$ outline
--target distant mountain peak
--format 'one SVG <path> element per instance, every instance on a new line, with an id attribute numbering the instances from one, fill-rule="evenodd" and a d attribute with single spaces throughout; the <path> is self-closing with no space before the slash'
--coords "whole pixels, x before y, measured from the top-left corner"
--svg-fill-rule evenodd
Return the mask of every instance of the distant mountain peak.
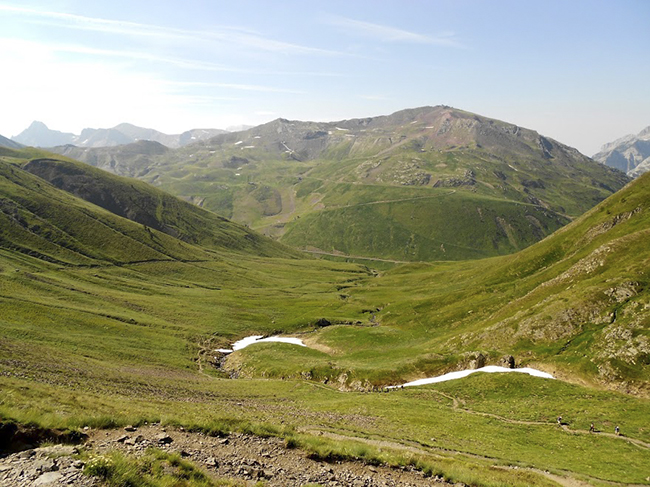
<path id="1" fill-rule="evenodd" d="M 650 138 L 650 126 L 648 126 L 640 132 L 638 133 L 637 137 L 642 138 Z"/>
<path id="2" fill-rule="evenodd" d="M 29 127 L 16 136 L 12 137 L 12 140 L 21 144 L 28 146 L 44 147 L 68 144 L 69 143 L 74 143 L 75 135 L 71 133 L 66 133 L 49 129 L 44 122 L 37 121 L 33 121 Z"/>
<path id="3" fill-rule="evenodd" d="M 593 156 L 594 159 L 608 166 L 616 168 L 626 172 L 628 176 L 637 177 L 641 174 L 650 171 L 650 125 L 635 135 L 631 134 L 620 138 L 614 141 L 603 145 L 600 151 Z"/>
<path id="4" fill-rule="evenodd" d="M 197 141 L 204 140 L 227 131 L 218 129 L 193 129 L 179 134 L 169 135 L 150 128 L 144 128 L 128 123 L 121 123 L 112 128 L 84 128 L 79 135 L 49 129 L 43 122 L 33 121 L 30 126 L 11 140 L 24 145 L 38 147 L 52 147 L 70 145 L 81 147 L 108 147 L 127 144 L 140 140 L 148 140 L 158 142 L 170 148 L 177 148 Z"/>
<path id="5" fill-rule="evenodd" d="M 36 121 L 36 120 L 30 124 L 29 129 L 45 129 L 49 130 L 46 124 L 40 121 Z"/>

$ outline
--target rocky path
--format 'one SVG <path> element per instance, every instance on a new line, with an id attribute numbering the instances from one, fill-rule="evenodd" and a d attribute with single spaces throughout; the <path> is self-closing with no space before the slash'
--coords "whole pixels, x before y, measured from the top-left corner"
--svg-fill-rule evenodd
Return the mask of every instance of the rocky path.
<path id="1" fill-rule="evenodd" d="M 87 476 L 82 473 L 84 463 L 74 458 L 78 451 L 77 447 L 66 445 L 56 445 L 47 447 L 26 450 L 4 457 L 0 457 L 0 485 L 8 487 L 67 486 L 68 485 L 84 487 L 95 487 L 100 485 L 99 480 Z"/>
<path id="2" fill-rule="evenodd" d="M 442 479 L 428 478 L 418 471 L 408 467 L 398 468 L 368 465 L 361 462 L 349 461 L 326 462 L 310 459 L 306 453 L 298 449 L 286 448 L 284 440 L 277 438 L 265 438 L 235 433 L 225 438 L 213 437 L 204 434 L 173 429 L 165 429 L 158 425 L 114 430 L 89 430 L 87 442 L 79 447 L 90 453 L 101 454 L 117 450 L 129 455 L 141 456 L 150 446 L 174 453 L 193 463 L 215 480 L 226 479 L 237 481 L 239 485 L 252 486 L 260 482 L 266 486 L 301 486 L 310 484 L 328 486 L 356 486 L 371 487 L 445 485 Z M 0 485 L 9 487 L 18 486 L 25 487 L 71 485 L 80 486 L 100 486 L 99 480 L 82 475 L 83 462 L 76 459 L 77 447 L 56 445 L 52 447 L 34 449 L 12 454 L 0 459 Z"/>

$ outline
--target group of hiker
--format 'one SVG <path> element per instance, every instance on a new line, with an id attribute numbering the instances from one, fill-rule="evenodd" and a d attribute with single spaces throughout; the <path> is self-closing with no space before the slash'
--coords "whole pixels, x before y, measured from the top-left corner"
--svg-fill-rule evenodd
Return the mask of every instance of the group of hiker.
<path id="1" fill-rule="evenodd" d="M 590 425 L 589 432 L 592 433 L 598 432 L 595 429 L 595 427 L 593 421 Z M 615 435 L 620 436 L 620 429 L 618 425 L 616 425 L 614 431 Z M 557 416 L 557 423 L 560 427 L 563 425 L 561 416 Z"/>

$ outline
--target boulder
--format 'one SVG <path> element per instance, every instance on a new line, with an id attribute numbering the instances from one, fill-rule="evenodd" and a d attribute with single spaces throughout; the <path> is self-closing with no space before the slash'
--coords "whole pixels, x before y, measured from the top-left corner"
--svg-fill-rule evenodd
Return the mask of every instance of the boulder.
<path id="1" fill-rule="evenodd" d="M 504 355 L 500 360 L 498 365 L 508 368 L 513 369 L 515 368 L 515 360 L 513 356 L 511 355 Z"/>
<path id="2" fill-rule="evenodd" d="M 160 444 L 169 444 L 173 442 L 173 440 L 169 435 L 165 433 L 160 434 L 156 436 L 156 441 Z"/>

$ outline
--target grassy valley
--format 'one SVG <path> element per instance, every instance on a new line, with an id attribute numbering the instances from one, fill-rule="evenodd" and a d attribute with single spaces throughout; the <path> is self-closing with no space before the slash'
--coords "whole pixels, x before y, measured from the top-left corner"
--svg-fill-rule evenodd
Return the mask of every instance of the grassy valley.
<path id="1" fill-rule="evenodd" d="M 649 354 L 647 285 L 650 178 L 642 177 L 547 238 L 515 254 L 471 261 L 406 264 L 381 273 L 368 266 L 310 258 L 238 225 L 139 182 L 124 179 L 42 151 L 4 149 L 1 156 L 0 341 L 0 414 L 3 424 L 37 425 L 44 428 L 102 428 L 161 421 L 167 427 L 220 435 L 236 432 L 276 436 L 320 459 L 355 459 L 398 466 L 414 466 L 427 474 L 473 485 L 553 485 L 578 481 L 647 484 Z M 517 374 L 475 374 L 463 380 L 383 392 L 383 387 L 459 369 L 503 362 L 511 354 L 517 363 L 554 373 L 558 381 Z M 301 337 L 309 347 L 277 343 L 258 344 L 226 356 L 216 351 L 247 335 L 278 333 Z M 488 192 L 469 191 L 466 199 L 489 220 L 507 211 L 509 205 Z M 335 198 L 355 203 L 359 210 L 381 213 L 370 193 L 341 191 Z M 453 187 L 406 188 L 425 191 L 463 212 Z M 544 221 L 538 204 L 517 202 L 539 221 Z M 386 204 L 400 220 L 406 211 L 394 202 Z M 385 195 L 397 200 L 396 188 L 387 186 Z M 588 435 L 589 423 L 595 422 L 600 433 Z M 624 436 L 611 434 L 619 424 Z"/>

